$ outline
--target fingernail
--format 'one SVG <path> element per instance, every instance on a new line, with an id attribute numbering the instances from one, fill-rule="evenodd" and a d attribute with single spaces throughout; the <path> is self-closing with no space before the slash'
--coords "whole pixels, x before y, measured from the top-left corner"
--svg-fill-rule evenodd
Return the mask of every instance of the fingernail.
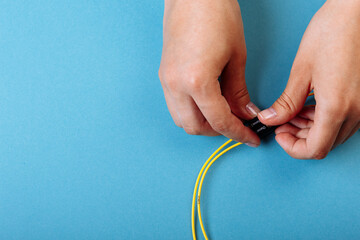
<path id="1" fill-rule="evenodd" d="M 260 112 L 259 115 L 264 119 L 269 119 L 275 117 L 277 114 L 275 110 L 273 110 L 275 109 L 271 107 L 267 109 Z"/>
<path id="2" fill-rule="evenodd" d="M 254 148 L 259 146 L 259 145 L 251 143 L 245 143 L 246 145 L 250 147 L 254 147 Z"/>
<path id="3" fill-rule="evenodd" d="M 250 115 L 251 114 L 254 117 L 258 116 L 257 115 L 260 111 L 260 110 L 254 103 L 250 102 L 246 105 L 246 109 Z"/>

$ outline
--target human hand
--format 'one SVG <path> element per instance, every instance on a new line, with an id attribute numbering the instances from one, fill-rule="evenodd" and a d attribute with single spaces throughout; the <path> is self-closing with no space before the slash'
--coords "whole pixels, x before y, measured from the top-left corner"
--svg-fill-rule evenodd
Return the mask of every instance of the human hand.
<path id="1" fill-rule="evenodd" d="M 328 0 L 312 19 L 304 35 L 292 68 L 289 80 L 284 92 L 271 108 L 263 111 L 259 114 L 260 121 L 267 125 L 278 125 L 287 123 L 276 130 L 276 140 L 286 152 L 294 158 L 307 159 L 322 159 L 328 154 L 330 150 L 343 143 L 360 128 L 360 4 L 359 0 L 342 1 L 338 0 Z M 302 109 L 310 90 L 314 90 L 317 106 L 313 109 L 307 108 L 294 118 Z"/>
<path id="2" fill-rule="evenodd" d="M 221 134 L 229 138 L 246 143 L 251 146 L 256 146 L 260 145 L 260 140 L 256 134 L 244 125 L 240 119 L 248 120 L 254 118 L 259 110 L 250 100 L 245 81 L 246 48 L 240 9 L 237 0 L 216 0 L 212 1 L 202 0 L 195 1 L 191 0 L 178 1 L 174 0 L 165 1 L 163 41 L 163 50 L 161 63 L 159 71 L 159 75 L 164 91 L 165 98 L 171 115 L 176 125 L 183 128 L 187 133 L 191 134 L 212 136 Z M 220 84 L 218 79 L 221 75 Z"/>

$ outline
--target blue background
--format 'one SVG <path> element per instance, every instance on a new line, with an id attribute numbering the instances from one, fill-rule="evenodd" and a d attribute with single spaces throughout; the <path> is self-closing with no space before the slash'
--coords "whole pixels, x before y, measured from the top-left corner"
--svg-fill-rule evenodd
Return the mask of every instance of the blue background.
<path id="1" fill-rule="evenodd" d="M 161 55 L 163 1 L 65 1 L 0 1 L 0 239 L 191 239 L 190 212 L 193 185 L 199 169 L 210 154 L 225 141 L 224 137 L 211 138 L 187 135 L 173 124 L 166 107 L 157 73 Z M 288 157 L 272 138 L 257 149 L 241 146 L 220 159 L 209 172 L 203 188 L 203 212 L 206 228 L 211 239 L 360 239 L 360 150 L 358 146 L 360 134 L 356 133 L 350 141 L 338 148 L 323 161 L 300 161 Z M 268 107 L 280 94 L 285 87 L 291 66 L 303 33 L 312 16 L 325 0 L 304 1 L 300 0 L 241 0 L 248 50 L 247 81 L 253 101 L 263 108 Z"/>

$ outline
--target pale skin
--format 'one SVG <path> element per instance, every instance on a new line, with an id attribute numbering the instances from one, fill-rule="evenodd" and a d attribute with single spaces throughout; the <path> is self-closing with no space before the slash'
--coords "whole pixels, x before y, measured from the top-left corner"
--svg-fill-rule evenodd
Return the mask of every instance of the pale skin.
<path id="1" fill-rule="evenodd" d="M 250 100 L 245 81 L 246 47 L 239 4 L 234 0 L 216 0 L 212 1 L 202 0 L 166 0 L 165 4 L 163 53 L 159 73 L 169 111 L 176 125 L 183 128 L 189 134 L 213 136 L 220 134 L 255 147 L 260 144 L 260 139 L 248 128 L 243 125 L 243 120 L 248 120 L 256 116 L 266 125 L 283 125 L 276 130 L 276 140 L 290 156 L 300 159 L 323 159 L 332 149 L 348 140 L 360 127 L 360 0 L 328 0 L 312 19 L 304 35 L 294 62 L 286 89 L 272 107 L 261 112 Z M 308 94 L 313 89 L 317 103 L 316 107 L 303 107 Z"/>

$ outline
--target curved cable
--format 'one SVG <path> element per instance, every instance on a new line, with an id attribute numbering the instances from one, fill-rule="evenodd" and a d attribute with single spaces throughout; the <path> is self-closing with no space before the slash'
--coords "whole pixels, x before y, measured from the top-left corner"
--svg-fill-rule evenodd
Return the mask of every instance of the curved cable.
<path id="1" fill-rule="evenodd" d="M 196 194 L 198 186 L 199 181 L 202 174 L 206 166 L 217 153 L 232 141 L 232 139 L 230 139 L 221 146 L 210 156 L 201 169 L 196 180 L 196 181 L 193 194 L 192 204 L 191 221 L 192 227 L 192 231 L 193 239 L 196 240 L 195 221 L 195 208 Z"/>
<path id="2" fill-rule="evenodd" d="M 205 230 L 201 215 L 201 208 L 200 203 L 201 193 L 203 182 L 208 171 L 212 164 L 220 157 L 227 152 L 236 147 L 242 144 L 240 142 L 232 145 L 221 152 L 217 155 L 216 154 L 220 151 L 232 141 L 234 140 L 230 139 L 226 142 L 220 147 L 210 156 L 202 167 L 197 177 L 194 189 L 192 203 L 192 209 L 191 218 L 192 230 L 193 240 L 196 240 L 195 221 L 195 210 L 196 192 L 198 192 L 197 203 L 197 209 L 199 221 L 203 235 L 206 240 L 208 240 L 208 237 Z M 314 92 L 312 92 L 307 95 L 310 96 L 314 96 Z M 311 106 L 316 106 L 314 105 L 308 105 Z M 199 186 L 199 182 L 200 180 L 200 184 Z"/>
<path id="3" fill-rule="evenodd" d="M 236 147 L 242 144 L 241 142 L 234 144 L 231 146 L 227 148 L 217 155 L 207 166 L 201 178 L 201 179 L 198 192 L 198 196 L 197 205 L 198 215 L 199 221 L 203 235 L 206 240 L 208 240 L 208 238 L 206 232 L 204 228 L 202 219 L 201 214 L 200 202 L 201 194 L 202 187 L 204 179 L 209 169 L 214 162 L 220 157 L 227 152 Z"/>

